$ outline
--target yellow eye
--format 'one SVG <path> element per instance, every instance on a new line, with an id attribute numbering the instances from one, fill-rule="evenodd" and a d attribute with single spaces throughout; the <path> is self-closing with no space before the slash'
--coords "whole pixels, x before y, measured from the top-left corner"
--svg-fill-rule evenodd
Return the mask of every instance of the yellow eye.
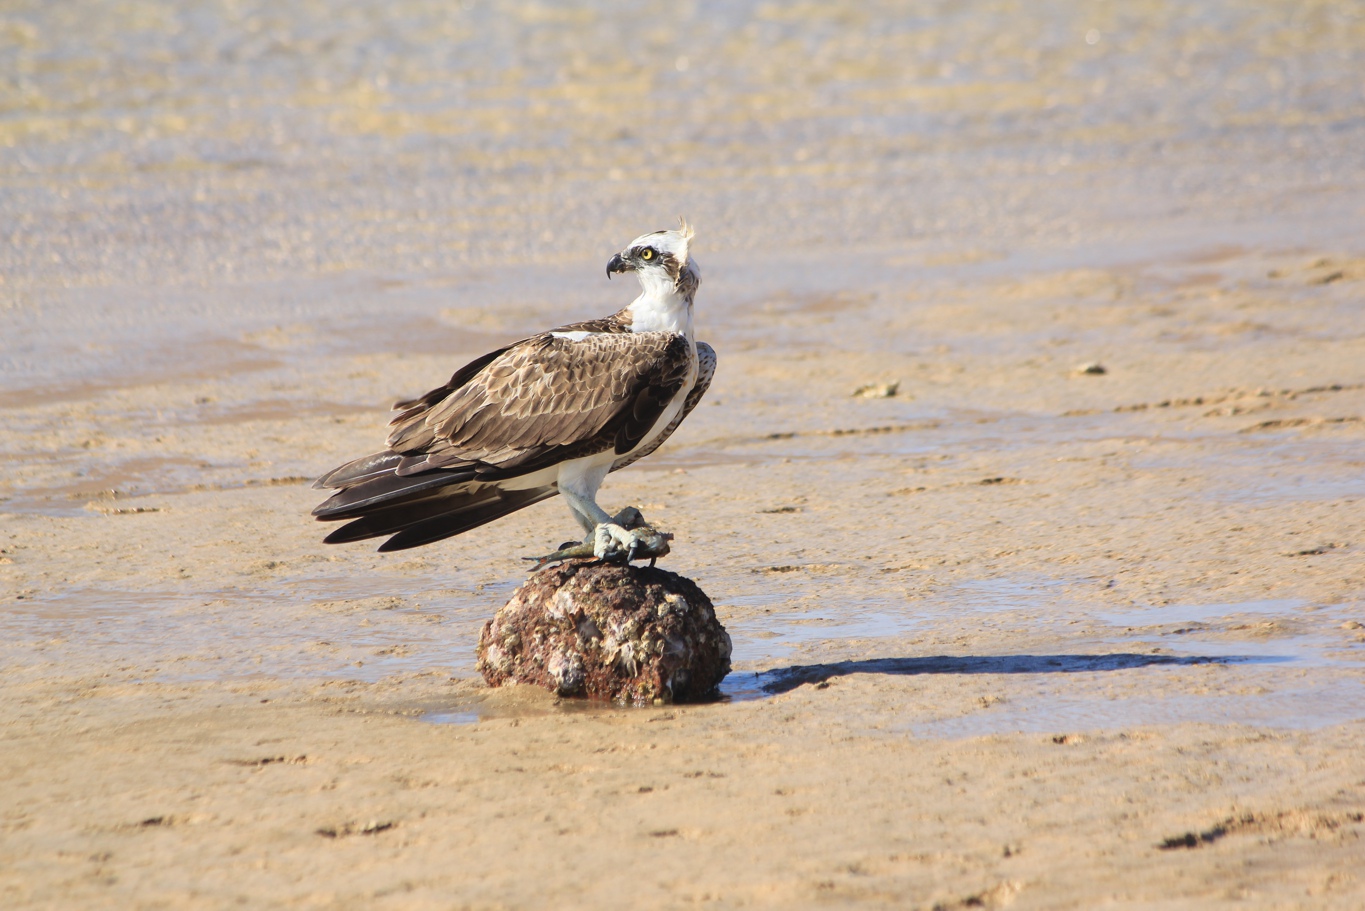
<path id="1" fill-rule="evenodd" d="M 646 262 L 652 261 L 657 256 L 656 251 L 652 248 L 644 248 L 639 255 L 640 259 Z"/>

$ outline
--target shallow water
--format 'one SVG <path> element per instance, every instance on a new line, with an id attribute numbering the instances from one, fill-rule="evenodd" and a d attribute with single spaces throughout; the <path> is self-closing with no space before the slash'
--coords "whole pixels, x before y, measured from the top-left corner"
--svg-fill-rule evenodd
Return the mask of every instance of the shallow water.
<path id="1" fill-rule="evenodd" d="M 859 675 L 953 675 L 976 681 L 1016 678 L 1034 681 L 986 714 L 905 723 L 916 736 L 968 736 L 1007 731 L 1078 731 L 1186 721 L 1223 721 L 1307 729 L 1365 717 L 1365 685 L 1357 678 L 1303 676 L 1314 669 L 1359 670 L 1365 649 L 1344 647 L 1335 633 L 1351 610 L 1315 611 L 1296 601 L 1165 605 L 1086 615 L 1029 579 L 1012 582 L 964 586 L 920 603 L 896 605 L 883 600 L 794 614 L 784 612 L 782 597 L 752 598 L 747 618 L 726 623 L 735 645 L 734 670 L 719 689 L 723 701 L 766 699 L 802 686 Z M 392 596 L 387 581 L 367 586 L 352 579 L 299 581 L 275 590 L 224 590 L 207 602 L 203 593 L 71 591 L 13 602 L 0 616 L 12 676 L 58 673 L 63 666 L 101 666 L 127 679 L 166 682 L 278 679 L 375 681 L 430 672 L 473 678 L 473 644 L 498 591 L 474 596 L 446 588 L 426 589 L 411 579 L 405 597 Z M 1083 615 L 1098 625 L 1080 637 L 1058 638 L 1056 653 L 933 654 L 911 644 L 913 633 L 959 624 L 965 616 L 1004 618 L 1023 612 L 1038 627 L 1065 628 Z M 1144 673 L 1206 666 L 1228 666 L 1236 677 L 1199 692 L 1147 692 Z M 476 700 L 426 709 L 425 721 L 471 724 L 497 710 Z M 1227 632 L 1287 618 L 1302 621 L 1298 628 L 1252 639 Z M 1058 676 L 1071 678 L 1064 687 L 1050 682 Z"/>
<path id="2" fill-rule="evenodd" d="M 1258 688 L 1257 670 L 1280 677 L 1322 668 L 1360 669 L 1365 650 L 1341 648 L 1341 621 L 1359 614 L 1356 606 L 1324 611 L 1295 600 L 1277 599 L 1236 604 L 1135 605 L 1121 612 L 1084 612 L 1030 579 L 962 586 L 911 608 L 904 615 L 860 614 L 822 627 L 814 617 L 796 635 L 767 632 L 788 649 L 756 657 L 736 655 L 736 670 L 721 687 L 728 699 L 763 698 L 801 686 L 858 674 L 1036 675 L 1041 682 L 1054 674 L 1121 675 L 1149 668 L 1219 665 L 1238 669 L 1238 687 Z M 1305 680 L 1287 693 L 1230 696 L 1217 688 L 1203 695 L 1144 694 L 1136 680 L 1132 695 L 1103 697 L 1051 689 L 1026 700 L 1015 699 L 984 717 L 911 725 L 917 733 L 936 736 L 965 736 L 1013 730 L 1040 731 L 1078 730 L 1195 720 L 1214 720 L 1293 727 L 1314 727 L 1362 717 L 1361 681 L 1353 678 L 1328 681 Z M 1089 634 L 1066 642 L 1066 651 L 1050 655 L 919 655 L 900 647 L 911 627 L 930 627 L 967 615 L 997 616 L 1023 612 L 1034 628 L 1099 621 Z M 859 653 L 883 656 L 809 665 L 785 665 L 793 647 L 809 642 L 857 638 Z M 1301 622 L 1291 630 L 1275 629 L 1278 621 Z M 766 626 L 782 630 L 781 620 Z"/>
<path id="3" fill-rule="evenodd" d="M 269 9 L 228 3 L 24 3 L 6 6 L 0 57 L 0 211 L 12 234 L 0 251 L 1 294 L 17 305 L 0 309 L 3 385 L 63 386 L 174 344 L 291 322 L 379 317 L 456 292 L 471 307 L 537 297 L 549 272 L 575 278 L 554 285 L 587 288 L 618 241 L 684 211 L 706 232 L 708 256 L 739 276 L 726 290 L 783 286 L 812 294 L 850 271 L 818 250 L 887 252 L 948 256 L 942 268 L 1057 268 L 1070 249 L 1094 263 L 1096 248 L 1139 260 L 1202 237 L 1216 217 L 1218 245 L 1339 238 L 1357 219 L 1365 8 L 1361 3 L 1032 4 L 887 2 L 840 10 L 752 3 L 635 4 L 627 17 L 599 2 L 554 5 L 315 2 Z M 1161 229 L 1134 243 L 1131 225 L 1156 221 Z"/>

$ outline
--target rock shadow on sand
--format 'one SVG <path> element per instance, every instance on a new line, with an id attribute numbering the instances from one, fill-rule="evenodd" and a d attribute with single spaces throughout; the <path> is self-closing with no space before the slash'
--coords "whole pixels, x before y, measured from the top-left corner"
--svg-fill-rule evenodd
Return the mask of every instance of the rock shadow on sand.
<path id="1" fill-rule="evenodd" d="M 1106 672 L 1136 669 L 1152 666 L 1183 666 L 1277 661 L 1282 659 L 1260 656 L 1177 656 L 1130 653 L 1105 654 L 1010 655 L 992 656 L 930 656 L 910 658 L 886 658 L 855 660 L 812 665 L 796 665 L 754 674 L 756 690 L 749 690 L 750 698 L 785 693 L 807 684 L 821 684 L 833 678 L 857 674 L 879 674 L 901 676 L 928 674 L 1032 674 Z M 737 683 L 744 690 L 742 674 L 732 676 L 722 688 L 734 696 L 744 697 L 732 691 Z"/>

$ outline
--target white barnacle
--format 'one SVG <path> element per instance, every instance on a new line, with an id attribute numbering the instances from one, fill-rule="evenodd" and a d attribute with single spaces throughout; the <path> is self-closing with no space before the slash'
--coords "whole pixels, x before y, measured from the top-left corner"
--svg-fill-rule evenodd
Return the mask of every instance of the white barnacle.
<path id="1" fill-rule="evenodd" d="M 555 683 L 559 695 L 574 695 L 583 687 L 585 676 L 581 658 L 575 653 L 568 653 L 556 650 L 546 662 L 546 671 Z"/>
<path id="2" fill-rule="evenodd" d="M 561 618 L 570 614 L 574 611 L 574 600 L 572 594 L 566 589 L 560 589 L 555 595 L 546 613 L 552 617 Z"/>
<path id="3" fill-rule="evenodd" d="M 487 665 L 503 673 L 509 673 L 511 664 L 507 655 L 498 647 L 496 643 L 490 643 L 485 653 L 484 659 Z"/>
<path id="4" fill-rule="evenodd" d="M 686 614 L 690 608 L 686 599 L 679 595 L 672 593 L 666 593 L 662 602 L 657 606 L 657 613 L 660 618 L 664 617 L 670 612 L 675 613 L 681 616 Z"/>
<path id="5" fill-rule="evenodd" d="M 627 641 L 618 644 L 615 648 L 614 664 L 621 671 L 633 676 L 638 672 L 638 665 L 635 659 L 635 648 L 632 642 Z"/>

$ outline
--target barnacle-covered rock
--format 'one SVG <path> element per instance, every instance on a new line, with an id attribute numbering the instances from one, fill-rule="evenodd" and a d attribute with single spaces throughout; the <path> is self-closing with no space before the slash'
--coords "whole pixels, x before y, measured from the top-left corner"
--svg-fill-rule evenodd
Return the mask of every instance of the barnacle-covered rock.
<path id="1" fill-rule="evenodd" d="M 477 667 L 491 686 L 520 682 L 544 687 L 558 694 L 635 704 L 697 700 L 711 695 L 730 669 L 731 639 L 715 615 L 711 601 L 692 581 L 662 569 L 577 560 L 536 571 L 483 628 L 477 650 Z"/>

